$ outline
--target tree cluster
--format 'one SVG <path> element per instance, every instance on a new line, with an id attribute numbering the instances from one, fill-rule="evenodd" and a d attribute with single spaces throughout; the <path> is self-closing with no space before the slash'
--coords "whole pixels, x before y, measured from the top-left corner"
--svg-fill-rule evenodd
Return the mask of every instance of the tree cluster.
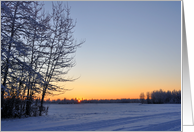
<path id="1" fill-rule="evenodd" d="M 149 103 L 157 104 L 172 103 L 181 103 L 181 90 L 177 91 L 176 90 L 170 91 L 168 91 L 166 92 L 161 89 L 160 90 L 156 90 L 152 92 L 151 93 L 147 92 L 147 98 L 145 99 L 144 93 L 141 93 L 140 96 L 141 103 L 146 103 L 151 104 Z"/>
<path id="2" fill-rule="evenodd" d="M 167 103 L 176 104 L 176 103 L 180 104 L 181 102 L 181 90 L 177 91 L 176 90 L 170 91 L 169 90 L 166 92 L 161 89 L 160 90 L 156 90 L 152 92 L 147 92 L 146 97 L 143 92 L 140 95 L 140 99 L 107 99 L 88 99 L 90 100 L 85 99 L 80 100 L 76 98 L 74 99 L 65 99 L 67 98 L 60 100 L 62 99 L 53 100 L 49 100 L 51 99 L 46 100 L 45 103 L 64 104 L 72 104 L 89 103 L 133 103 L 156 104 L 162 104 Z"/>
<path id="3" fill-rule="evenodd" d="M 67 89 L 53 84 L 53 82 L 63 81 L 61 82 L 72 81 L 75 79 L 64 79 L 64 77 L 75 64 L 73 55 L 76 51 L 76 49 L 84 42 L 76 43 L 73 37 L 73 30 L 76 24 L 70 16 L 70 8 L 61 2 L 53 3 L 51 13 L 45 13 L 43 3 L 36 1 L 1 1 L 1 117 L 13 117 L 17 113 L 28 115 L 30 115 L 32 102 L 36 97 L 41 95 L 41 109 L 43 105 L 44 98 L 46 94 L 53 94 L 53 90 L 57 94 L 64 93 Z"/>

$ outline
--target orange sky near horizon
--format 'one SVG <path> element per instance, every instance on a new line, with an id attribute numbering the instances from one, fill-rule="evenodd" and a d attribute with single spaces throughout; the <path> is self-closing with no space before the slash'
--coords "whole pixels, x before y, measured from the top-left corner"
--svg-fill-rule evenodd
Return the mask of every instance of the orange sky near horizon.
<path id="1" fill-rule="evenodd" d="M 70 99 L 74 98 L 95 99 L 110 99 L 131 98 L 129 99 L 139 98 L 140 93 L 144 92 L 145 93 L 161 89 L 165 91 L 170 90 L 181 90 L 181 36 L 181 1 L 159 1 L 161 2 L 147 1 L 133 1 L 123 2 L 125 1 L 109 2 L 87 2 L 89 1 L 82 2 L 72 1 L 67 3 L 71 6 L 71 17 L 77 20 L 77 22 L 73 36 L 78 43 L 80 39 L 87 41 L 75 52 L 75 59 L 76 65 L 68 73 L 64 78 L 80 78 L 72 82 L 57 83 L 60 87 L 64 85 L 64 89 L 72 89 L 64 94 L 56 96 L 46 96 L 45 99 Z M 52 2 L 45 2 L 48 12 L 51 8 Z"/>
<path id="2" fill-rule="evenodd" d="M 80 62 L 77 67 L 72 68 L 68 75 L 70 77 L 81 77 L 73 82 L 57 83 L 60 86 L 64 86 L 65 89 L 73 89 L 68 91 L 61 95 L 50 97 L 46 96 L 45 99 L 50 98 L 52 100 L 68 98 L 67 99 L 77 98 L 82 99 L 82 98 L 87 99 L 119 99 L 124 98 L 137 99 L 142 91 L 146 95 L 147 92 L 151 92 L 155 90 L 161 90 L 166 91 L 181 90 L 181 69 L 179 72 L 178 68 L 168 68 L 163 65 L 156 68 L 151 67 L 147 67 L 147 70 L 144 70 L 145 66 L 139 69 L 136 68 L 132 69 L 128 69 L 124 67 L 125 71 L 118 70 L 114 70 L 110 68 L 106 68 L 105 70 L 101 70 L 95 71 L 89 68 L 85 71 L 78 71 L 81 66 Z M 81 72 L 83 72 L 82 74 L 81 76 Z M 182 66 L 177 66 L 180 67 Z"/>
<path id="3" fill-rule="evenodd" d="M 92 81 L 93 80 L 84 80 L 84 77 L 81 77 L 77 80 L 73 82 L 67 82 L 63 84 L 65 84 L 65 88 L 71 89 L 73 90 L 67 91 L 63 94 L 55 96 L 46 96 L 45 99 L 51 98 L 49 99 L 51 100 L 64 99 L 64 98 L 69 99 L 75 98 L 84 99 L 119 99 L 123 98 L 138 99 L 140 94 L 142 92 L 146 95 L 147 92 L 151 92 L 155 90 L 160 90 L 161 88 L 164 92 L 165 91 L 181 90 L 181 76 L 178 76 L 170 79 L 170 77 L 162 77 L 164 78 L 159 77 L 155 77 L 155 79 L 152 78 L 154 77 L 148 77 L 143 79 L 143 75 L 141 78 L 140 76 L 136 78 L 126 79 L 128 78 L 118 80 L 113 78 L 109 80 L 97 79 L 97 78 Z M 63 83 L 59 83 L 61 87 Z M 137 79 L 139 78 L 140 80 Z"/>

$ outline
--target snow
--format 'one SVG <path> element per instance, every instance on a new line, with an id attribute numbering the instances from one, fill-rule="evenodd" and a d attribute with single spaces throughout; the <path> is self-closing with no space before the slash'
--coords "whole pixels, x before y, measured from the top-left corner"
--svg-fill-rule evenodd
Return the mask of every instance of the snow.
<path id="1" fill-rule="evenodd" d="M 44 104 L 49 106 L 49 110 L 48 115 L 18 119 L 17 118 L 13 119 L 1 119 L 1 130 L 4 131 L 32 131 L 30 130 L 37 131 L 95 131 L 93 130 L 102 131 L 181 131 L 181 104 L 149 104 L 127 103 L 113 103 L 97 104 L 91 103 L 93 104 Z"/>

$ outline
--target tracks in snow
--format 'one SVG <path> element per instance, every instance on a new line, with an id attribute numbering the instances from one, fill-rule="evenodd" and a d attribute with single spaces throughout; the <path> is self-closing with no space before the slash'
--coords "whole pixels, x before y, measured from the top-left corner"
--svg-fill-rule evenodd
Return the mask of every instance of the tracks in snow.
<path id="1" fill-rule="evenodd" d="M 85 123 L 74 124 L 70 125 L 66 125 L 61 122 L 58 124 L 54 126 L 48 127 L 50 126 L 42 126 L 42 128 L 38 129 L 33 129 L 36 131 L 43 131 L 41 130 L 48 131 L 92 131 L 97 130 L 102 131 L 100 130 L 113 131 L 136 131 L 140 130 L 149 131 L 155 131 L 160 130 L 158 131 L 174 130 L 178 131 L 177 130 L 181 131 L 181 121 L 180 116 L 181 118 L 181 112 L 169 112 L 165 113 L 150 115 L 133 117 L 127 117 L 115 119 L 104 120 L 96 121 Z M 168 120 L 166 120 L 167 118 L 169 119 L 169 117 L 173 119 Z M 144 123 L 142 126 L 142 122 L 144 122 Z"/>

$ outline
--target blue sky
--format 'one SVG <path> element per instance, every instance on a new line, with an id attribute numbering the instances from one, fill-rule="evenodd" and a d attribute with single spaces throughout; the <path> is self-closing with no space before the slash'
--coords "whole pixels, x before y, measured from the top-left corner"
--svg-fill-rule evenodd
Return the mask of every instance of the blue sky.
<path id="1" fill-rule="evenodd" d="M 74 37 L 77 41 L 86 40 L 86 42 L 79 48 L 77 50 L 75 58 L 76 66 L 72 68 L 67 77 L 79 77 L 81 78 L 72 83 L 65 83 L 66 88 L 74 88 L 73 90 L 65 93 L 68 98 L 80 97 L 87 98 L 110 98 L 127 98 L 127 96 L 132 98 L 138 96 L 142 92 L 147 92 L 160 89 L 160 88 L 166 90 L 181 89 L 181 1 L 175 1 L 171 2 L 167 1 L 134 1 L 105 1 L 84 1 L 86 2 L 72 1 L 68 3 L 71 8 L 71 18 L 78 20 L 74 32 Z M 52 2 L 45 2 L 45 10 L 47 11 L 51 10 Z M 129 92 L 129 94 L 123 94 Z"/>

